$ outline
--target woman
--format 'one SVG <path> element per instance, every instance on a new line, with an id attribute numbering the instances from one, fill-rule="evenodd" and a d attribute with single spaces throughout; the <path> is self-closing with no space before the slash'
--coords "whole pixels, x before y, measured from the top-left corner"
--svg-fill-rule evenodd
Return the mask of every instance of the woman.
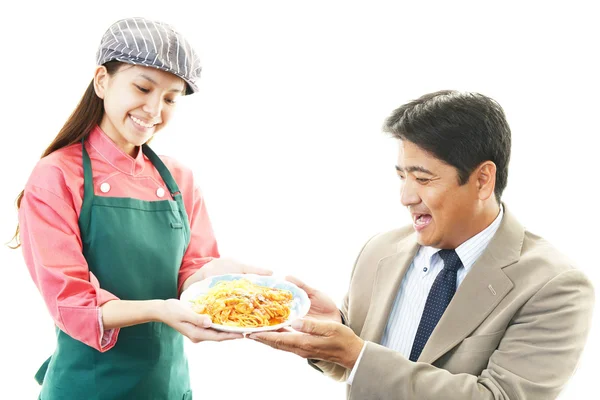
<path id="1" fill-rule="evenodd" d="M 131 18 L 115 22 L 103 36 L 97 55 L 97 66 L 93 79 L 79 104 L 36 166 L 18 200 L 20 229 L 15 236 L 20 240 L 27 266 L 57 326 L 57 349 L 35 377 L 42 385 L 40 399 L 191 399 L 191 392 L 182 334 L 194 341 L 235 339 L 242 336 L 210 330 L 211 320 L 206 316 L 196 314 L 176 299 L 192 283 L 213 275 L 235 272 L 267 274 L 271 272 L 221 259 L 202 196 L 189 170 L 171 158 L 158 157 L 146 143 L 169 122 L 179 96 L 196 92 L 200 69 L 197 56 L 187 41 L 169 25 L 140 18 Z"/>

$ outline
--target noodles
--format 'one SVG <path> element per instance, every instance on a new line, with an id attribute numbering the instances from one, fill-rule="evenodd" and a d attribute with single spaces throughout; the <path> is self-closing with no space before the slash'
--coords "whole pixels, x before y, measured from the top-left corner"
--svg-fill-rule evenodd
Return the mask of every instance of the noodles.
<path id="1" fill-rule="evenodd" d="M 259 327 L 276 325 L 285 322 L 290 314 L 290 307 L 292 300 L 292 293 L 287 290 L 260 286 L 252 283 L 246 279 L 240 279 L 231 281 L 221 281 L 209 289 L 207 293 L 192 301 L 192 309 L 199 314 L 206 314 L 210 316 L 213 323 L 223 325 L 243 327 Z"/>

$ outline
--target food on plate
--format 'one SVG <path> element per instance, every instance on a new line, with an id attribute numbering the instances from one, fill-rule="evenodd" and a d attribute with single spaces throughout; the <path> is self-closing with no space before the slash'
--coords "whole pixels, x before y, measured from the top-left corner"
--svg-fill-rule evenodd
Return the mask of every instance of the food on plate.
<path id="1" fill-rule="evenodd" d="M 209 315 L 213 323 L 223 325 L 242 327 L 260 327 L 277 325 L 286 321 L 290 314 L 293 297 L 292 291 L 257 285 L 244 278 L 235 280 L 218 282 L 204 294 L 192 300 L 192 308 L 196 313 Z"/>

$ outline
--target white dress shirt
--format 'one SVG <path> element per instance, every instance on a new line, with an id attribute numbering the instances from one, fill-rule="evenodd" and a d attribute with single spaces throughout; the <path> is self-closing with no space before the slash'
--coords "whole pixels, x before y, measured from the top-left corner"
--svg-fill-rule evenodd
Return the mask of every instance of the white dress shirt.
<path id="1" fill-rule="evenodd" d="M 381 345 L 396 351 L 409 358 L 414 340 L 429 292 L 437 275 L 443 268 L 443 261 L 437 253 L 441 249 L 426 246 L 420 247 L 404 277 L 400 286 L 381 340 Z M 457 290 L 474 263 L 481 255 L 498 229 L 503 215 L 502 206 L 496 219 L 485 229 L 463 243 L 455 249 L 463 265 L 457 272 Z M 362 357 L 366 344 L 366 342 L 347 380 L 347 384 L 352 384 L 353 377 Z"/>

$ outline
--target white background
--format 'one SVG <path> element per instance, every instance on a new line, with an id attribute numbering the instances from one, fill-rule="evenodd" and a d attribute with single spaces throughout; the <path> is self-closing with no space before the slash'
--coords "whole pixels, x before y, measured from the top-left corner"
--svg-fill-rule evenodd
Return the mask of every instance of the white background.
<path id="1" fill-rule="evenodd" d="M 500 2 L 496 5 L 458 2 L 243 1 L 191 2 L 143 1 L 61 2 L 9 2 L 2 6 L 1 105 L 2 124 L 0 210 L 0 240 L 9 241 L 17 221 L 13 203 L 37 160 L 72 111 L 92 77 L 96 48 L 103 33 L 114 20 L 130 16 L 141 16 L 168 21 L 185 33 L 202 55 L 204 67 L 200 93 L 180 101 L 177 117 L 153 144 L 158 153 L 176 157 L 194 170 L 203 188 L 222 254 L 272 269 L 279 274 L 292 274 L 325 291 L 339 304 L 344 294 L 353 262 L 363 243 L 374 234 L 408 223 L 408 213 L 402 209 L 394 170 L 396 143 L 380 132 L 383 120 L 397 106 L 432 90 L 451 89 L 477 91 L 497 99 L 504 108 L 513 132 L 513 150 L 505 202 L 528 229 L 547 238 L 572 259 L 599 288 L 597 183 L 599 66 L 597 61 L 600 33 L 592 2 Z M 196 398 L 296 399 L 344 399 L 344 385 L 321 376 L 297 356 L 277 352 L 248 340 L 220 344 L 208 343 L 187 346 Z M 18 252 L 2 247 L 0 254 L 1 359 L 8 370 L 1 375 L 0 399 L 35 399 L 39 390 L 32 376 L 54 348 L 53 324 Z M 599 354 L 597 319 L 578 370 L 560 398 L 584 400 L 597 385 L 594 362 Z"/>

